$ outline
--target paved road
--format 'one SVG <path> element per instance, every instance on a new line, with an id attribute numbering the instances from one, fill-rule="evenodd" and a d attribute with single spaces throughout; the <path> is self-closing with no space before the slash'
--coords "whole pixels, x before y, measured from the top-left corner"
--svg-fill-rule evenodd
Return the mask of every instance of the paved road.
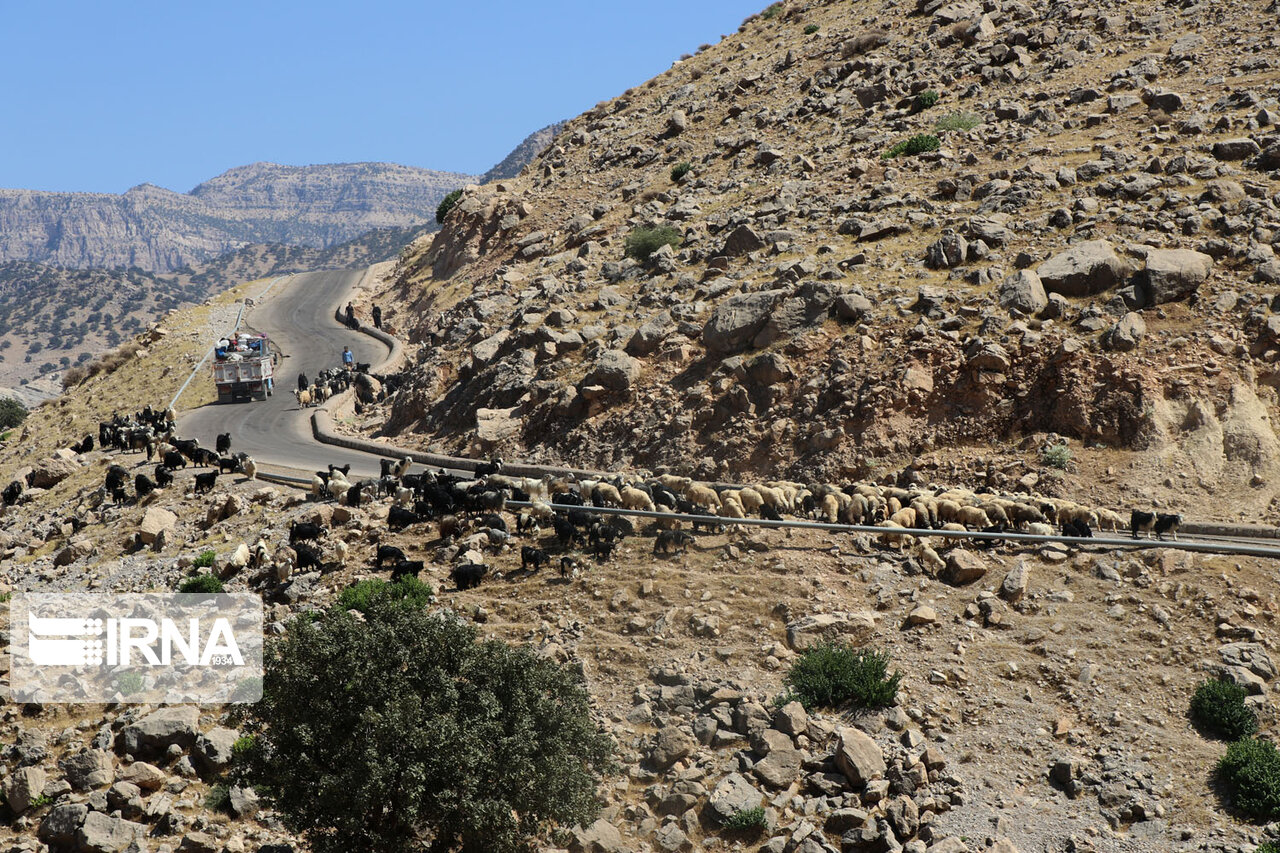
<path id="1" fill-rule="evenodd" d="M 327 463 L 352 465 L 351 476 L 377 476 L 380 467 L 376 456 L 317 443 L 312 436 L 310 424 L 311 409 L 301 409 L 292 393 L 300 370 L 312 378 L 323 369 L 339 365 L 343 346 L 350 346 L 357 361 L 377 363 L 385 358 L 388 350 L 379 341 L 341 326 L 333 318 L 334 309 L 345 302 L 347 292 L 364 273 L 360 270 L 316 272 L 296 275 L 277 286 L 266 300 L 246 313 L 246 327 L 269 336 L 284 356 L 276 366 L 276 392 L 269 400 L 223 404 L 213 403 L 179 416 L 178 435 L 197 438 L 202 446 L 213 447 L 218 433 L 231 432 L 234 451 L 244 451 L 259 462 L 312 470 L 323 468 Z M 194 380 L 212 382 L 211 375 Z"/>

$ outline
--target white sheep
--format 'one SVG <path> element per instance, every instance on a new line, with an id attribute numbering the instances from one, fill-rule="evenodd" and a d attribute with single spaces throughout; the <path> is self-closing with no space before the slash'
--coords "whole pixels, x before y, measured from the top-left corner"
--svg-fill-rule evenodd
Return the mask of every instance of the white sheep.
<path id="1" fill-rule="evenodd" d="M 616 487 L 608 483 L 600 482 L 595 485 L 592 495 L 593 499 L 593 503 L 601 503 L 607 506 L 615 507 L 622 506 L 622 498 L 620 492 Z"/>
<path id="2" fill-rule="evenodd" d="M 924 569 L 929 575 L 936 575 L 945 568 L 946 563 L 934 549 L 926 542 L 922 541 L 918 542 L 917 554 Z"/>
<path id="3" fill-rule="evenodd" d="M 256 461 L 251 457 L 246 457 L 242 464 L 242 469 L 248 480 L 256 480 L 257 468 Z"/>
<path id="4" fill-rule="evenodd" d="M 623 508 L 635 510 L 642 510 L 651 512 L 656 511 L 652 498 L 642 490 L 628 485 L 619 492 L 620 504 Z"/>
<path id="5" fill-rule="evenodd" d="M 311 482 L 311 496 L 313 500 L 319 500 L 323 495 L 325 491 L 325 484 L 323 479 L 317 474 L 313 474 Z"/>
<path id="6" fill-rule="evenodd" d="M 1032 522 L 1027 524 L 1026 533 L 1033 535 L 1044 536 L 1051 536 L 1055 535 L 1055 528 L 1049 524 L 1041 522 Z"/>
<path id="7" fill-rule="evenodd" d="M 306 406 L 310 406 L 314 402 L 310 388 L 301 390 L 295 389 L 293 392 L 299 403 L 300 408 Z"/>
<path id="8" fill-rule="evenodd" d="M 394 473 L 397 478 L 405 476 L 408 472 L 409 468 L 412 463 L 412 459 L 410 456 L 406 455 L 397 463 L 394 469 Z"/>
<path id="9" fill-rule="evenodd" d="M 720 496 L 713 489 L 700 483 L 692 483 L 684 490 L 684 497 L 696 506 L 711 510 L 718 509 L 721 504 Z"/>
<path id="10" fill-rule="evenodd" d="M 1096 513 L 1099 524 L 1099 529 L 1108 529 L 1114 532 L 1124 529 L 1126 526 L 1122 517 L 1113 511 L 1105 508 L 1097 508 Z"/>
<path id="11" fill-rule="evenodd" d="M 335 542 L 335 556 L 337 564 L 339 568 L 345 567 L 349 552 L 349 547 L 345 541 L 340 538 Z"/>
<path id="12" fill-rule="evenodd" d="M 970 529 L 984 529 L 991 526 L 989 519 L 985 512 L 981 508 L 974 506 L 961 506 L 956 516 L 956 521 Z"/>

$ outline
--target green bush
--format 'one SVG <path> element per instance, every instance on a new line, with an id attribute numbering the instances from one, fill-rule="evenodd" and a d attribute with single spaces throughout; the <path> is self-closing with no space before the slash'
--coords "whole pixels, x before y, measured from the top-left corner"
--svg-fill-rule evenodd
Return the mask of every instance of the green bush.
<path id="1" fill-rule="evenodd" d="M 224 587 L 222 583 L 215 575 L 208 573 L 203 573 L 183 579 L 177 590 L 181 593 L 224 593 Z"/>
<path id="2" fill-rule="evenodd" d="M 756 832 L 765 829 L 768 824 L 765 808 L 757 806 L 753 808 L 738 810 L 729 818 L 723 822 L 724 829 L 739 832 Z"/>
<path id="3" fill-rule="evenodd" d="M 197 556 L 193 562 L 193 566 L 197 568 L 208 568 L 212 566 L 216 557 L 216 552 L 213 550 L 204 550 Z"/>
<path id="4" fill-rule="evenodd" d="M 900 671 L 888 676 L 889 654 L 869 649 L 855 649 L 845 642 L 825 641 L 810 647 L 799 656 L 784 679 L 787 691 L 780 701 L 799 700 L 808 711 L 840 707 L 848 703 L 859 709 L 885 707 L 893 704 L 902 676 Z"/>
<path id="5" fill-rule="evenodd" d="M 820 28 L 818 24 L 808 24 L 804 29 L 804 35 L 811 35 L 819 31 Z"/>
<path id="6" fill-rule="evenodd" d="M 386 581 L 376 578 L 362 580 L 344 589 L 339 595 L 338 606 L 344 610 L 356 610 L 366 613 L 376 604 L 383 601 L 401 601 L 417 607 L 425 607 L 433 594 L 432 588 L 412 575 L 404 575 L 394 581 Z"/>
<path id="7" fill-rule="evenodd" d="M 135 671 L 125 671 L 118 675 L 115 682 L 117 691 L 123 696 L 127 697 L 140 691 L 143 687 L 143 676 L 139 673 Z"/>
<path id="8" fill-rule="evenodd" d="M 670 175 L 672 182 L 677 182 L 693 169 L 692 164 L 688 162 L 681 162 L 671 169 Z"/>
<path id="9" fill-rule="evenodd" d="M 766 20 L 770 20 L 780 14 L 783 8 L 783 4 L 780 2 L 775 2 L 769 6 L 760 13 L 762 18 Z"/>
<path id="10" fill-rule="evenodd" d="M 1256 848 L 1255 853 L 1280 853 L 1280 842 L 1274 841 L 1265 841 Z"/>
<path id="11" fill-rule="evenodd" d="M 461 198 L 462 194 L 462 189 L 456 189 L 445 196 L 438 206 L 436 212 L 435 216 L 437 224 L 442 224 L 449 213 Z"/>
<path id="12" fill-rule="evenodd" d="M 580 673 L 498 640 L 479 640 L 474 629 L 454 618 L 378 597 L 362 620 L 336 607 L 315 621 L 294 620 L 287 637 L 270 644 L 266 654 L 263 699 L 241 709 L 241 729 L 256 738 L 242 777 L 258 788 L 289 830 L 304 834 L 315 853 L 373 850 L 394 853 L 422 850 L 507 853 L 535 848 L 531 840 L 560 826 L 589 825 L 599 811 L 596 790 L 599 776 L 614 769 L 611 740 L 596 725 Z"/>
<path id="13" fill-rule="evenodd" d="M 677 249 L 682 243 L 681 233 L 675 228 L 670 226 L 660 226 L 658 227 L 637 227 L 628 234 L 624 244 L 625 255 L 643 263 L 647 262 L 655 251 L 665 244 Z"/>
<path id="14" fill-rule="evenodd" d="M 1072 452 L 1066 442 L 1045 446 L 1041 451 L 1041 463 L 1047 466 L 1061 470 L 1067 470 L 1073 458 Z"/>
<path id="15" fill-rule="evenodd" d="M 881 155 L 883 159 L 893 159 L 900 156 L 913 156 L 926 152 L 938 150 L 941 143 L 936 135 L 919 134 L 896 144 Z"/>
<path id="16" fill-rule="evenodd" d="M 1189 713 L 1192 721 L 1202 732 L 1229 741 L 1235 741 L 1253 734 L 1258 728 L 1257 718 L 1245 701 L 1246 693 L 1244 688 L 1230 681 L 1211 679 L 1203 682 L 1197 686 L 1190 703 Z"/>
<path id="17" fill-rule="evenodd" d="M 959 131 L 968 131 L 983 123 L 982 119 L 978 114 L 970 112 L 955 112 L 940 117 L 935 124 L 936 132 Z"/>
<path id="18" fill-rule="evenodd" d="M 1231 744 L 1217 766 L 1218 775 L 1235 809 L 1247 817 L 1263 821 L 1280 820 L 1280 754 L 1269 740 L 1246 738 Z"/>
<path id="19" fill-rule="evenodd" d="M 247 763 L 256 748 L 257 740 L 255 736 L 251 735 L 242 735 L 233 742 L 232 749 L 232 759 L 234 764 L 241 765 Z"/>
<path id="20" fill-rule="evenodd" d="M 912 112 L 919 113 L 936 105 L 940 98 L 940 94 L 935 90 L 926 90 L 916 95 L 912 105 Z"/>
<path id="21" fill-rule="evenodd" d="M 29 413 L 20 401 L 12 397 L 2 396 L 0 400 L 0 429 L 10 429 L 18 426 L 25 420 Z"/>
<path id="22" fill-rule="evenodd" d="M 206 796 L 204 803 L 204 807 L 208 810 L 218 812 L 230 813 L 231 809 L 230 802 L 230 793 L 229 786 L 223 783 L 218 783 L 211 786 Z"/>

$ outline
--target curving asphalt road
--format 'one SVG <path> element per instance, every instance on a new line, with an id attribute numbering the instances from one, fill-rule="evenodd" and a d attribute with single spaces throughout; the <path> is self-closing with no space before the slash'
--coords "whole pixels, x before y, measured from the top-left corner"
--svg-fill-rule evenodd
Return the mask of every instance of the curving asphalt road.
<path id="1" fill-rule="evenodd" d="M 350 288 L 362 277 L 364 270 L 298 273 L 279 285 L 266 300 L 246 313 L 245 327 L 268 335 L 283 356 L 275 368 L 276 392 L 265 401 L 249 401 L 226 404 L 212 403 L 181 415 L 176 426 L 179 436 L 197 438 L 202 446 L 213 447 L 218 433 L 231 432 L 234 452 L 246 452 L 258 462 L 311 470 L 350 463 L 352 476 L 378 476 L 379 456 L 321 444 L 313 438 L 310 423 L 311 409 L 301 409 L 293 395 L 299 371 L 313 379 L 321 370 L 340 365 L 342 348 L 349 345 L 357 361 L 378 363 L 387 357 L 387 349 L 380 341 L 337 324 L 333 316 L 335 308 L 345 303 Z M 211 374 L 194 380 L 212 382 Z"/>

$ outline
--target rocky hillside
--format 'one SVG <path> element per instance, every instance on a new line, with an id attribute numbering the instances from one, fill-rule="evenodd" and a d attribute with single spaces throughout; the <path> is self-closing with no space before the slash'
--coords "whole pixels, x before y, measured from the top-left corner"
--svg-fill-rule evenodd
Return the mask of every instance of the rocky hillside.
<path id="1" fill-rule="evenodd" d="M 665 466 L 723 480 L 742 474 L 865 475 L 953 446 L 992 448 L 1055 432 L 1077 446 L 1149 451 L 1206 488 L 1255 481 L 1219 509 L 1279 517 L 1272 506 L 1280 447 L 1272 428 L 1280 353 L 1280 317 L 1270 313 L 1280 275 L 1273 245 L 1280 237 L 1280 142 L 1273 3 L 1248 2 L 1226 11 L 1138 4 L 940 3 L 781 3 L 658 77 L 570 121 L 520 178 L 469 189 L 432 244 L 403 257 L 397 283 L 416 340 L 429 340 L 411 390 L 397 397 L 383 431 L 425 445 L 601 466 Z M 1179 491 L 1144 482 L 1143 494 L 1178 501 Z"/>
<path id="2" fill-rule="evenodd" d="M 277 243 L 326 249 L 374 229 L 417 226 L 430 220 L 437 204 L 447 193 L 471 179 L 464 175 L 382 163 L 360 163 L 297 167 L 261 163 L 235 168 L 184 194 L 145 184 L 120 195 L 0 190 L 0 260 L 20 260 L 67 268 L 136 268 L 163 273 L 204 262 L 250 244 Z"/>
<path id="3" fill-rule="evenodd" d="M 516 177 L 528 163 L 544 150 L 564 126 L 564 122 L 557 122 L 532 133 L 519 144 L 500 162 L 478 179 L 481 184 Z"/>
<path id="4" fill-rule="evenodd" d="M 2 507 L 0 595 L 15 590 L 163 590 L 200 571 L 216 572 L 230 590 L 262 593 L 271 636 L 286 633 L 296 614 L 330 605 L 350 582 L 389 573 L 371 569 L 378 545 L 393 545 L 426 564 L 421 576 L 437 591 L 431 608 L 447 608 L 488 635 L 523 644 L 583 671 L 601 725 L 617 742 L 621 768 L 599 786 L 600 818 L 588 827 L 565 828 L 540 849 L 579 853 L 642 853 L 732 849 L 773 853 L 970 853 L 1202 851 L 1248 853 L 1263 831 L 1229 815 L 1209 773 L 1223 746 L 1199 734 L 1186 719 L 1187 700 L 1198 680 L 1222 673 L 1251 686 L 1264 729 L 1275 726 L 1274 567 L 1269 561 L 1153 550 L 1142 554 L 1063 546 L 944 550 L 945 566 L 861 536 L 808 531 L 702 532 L 686 554 L 654 555 L 650 529 L 627 538 L 609 561 L 571 552 L 580 565 L 570 577 L 521 569 L 520 548 L 529 543 L 561 554 L 550 529 L 493 544 L 482 530 L 462 542 L 446 539 L 435 522 L 388 530 L 389 497 L 355 507 L 308 500 L 300 493 L 228 473 L 206 494 L 193 494 L 194 470 L 178 471 L 173 487 L 114 503 L 100 491 L 109 464 L 151 476 L 145 454 L 70 450 L 113 411 L 166 401 L 247 291 L 242 288 L 166 318 L 167 336 L 143 336 L 135 355 L 32 413 L 19 438 L 0 448 L 0 484 L 32 477 L 14 505 Z M 235 785 L 229 773 L 239 732 L 227 708 L 122 704 L 7 706 L 0 730 L 4 807 L 0 812 L 0 840 L 14 847 L 108 853 L 133 841 L 191 851 L 305 849 L 251 788 Z M 894 706 L 853 716 L 776 702 L 798 650 L 827 635 L 886 650 L 903 678 Z M 262 539 L 278 554 L 294 521 L 325 524 L 320 564 L 278 583 L 274 569 L 245 566 L 248 545 Z M 447 579 L 452 562 L 463 555 L 489 565 L 490 576 L 477 588 L 459 593 Z M 1064 495 L 1080 495 L 1093 477 L 1034 466 L 1012 474 L 1038 477 Z M 724 822 L 753 806 L 762 809 L 755 831 L 733 831 Z M 193 565 L 207 551 L 214 559 L 206 570 Z"/>

